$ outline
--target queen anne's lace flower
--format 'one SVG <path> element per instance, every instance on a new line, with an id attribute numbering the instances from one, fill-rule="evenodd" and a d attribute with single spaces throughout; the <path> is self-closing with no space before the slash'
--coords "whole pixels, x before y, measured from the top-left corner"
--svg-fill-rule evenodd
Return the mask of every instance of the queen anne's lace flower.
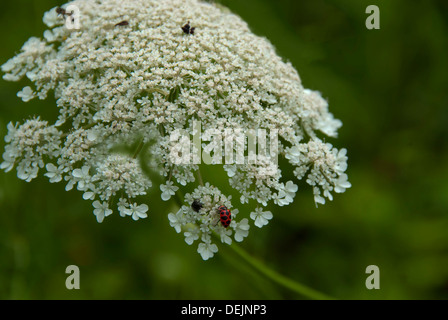
<path id="1" fill-rule="evenodd" d="M 0 166 L 0 168 L 10 171 L 17 164 L 17 177 L 28 182 L 37 177 L 39 169 L 44 167 L 45 164 L 43 160 L 44 157 L 56 157 L 61 153 L 58 149 L 61 137 L 61 133 L 53 126 L 49 126 L 46 121 L 42 121 L 38 118 L 27 120 L 23 125 L 18 124 L 14 125 L 12 123 L 8 124 L 8 135 L 4 138 L 7 143 L 3 156 L 4 161 Z"/>
<path id="2" fill-rule="evenodd" d="M 216 253 L 218 250 L 217 246 L 209 241 L 207 241 L 199 244 L 198 251 L 203 259 L 203 260 L 207 260 L 215 255 L 213 254 Z"/>
<path id="3" fill-rule="evenodd" d="M 162 184 L 160 185 L 160 189 L 162 192 L 161 196 L 162 200 L 167 201 L 171 198 L 171 196 L 175 195 L 176 192 L 179 188 L 176 186 L 174 186 L 172 181 L 168 181 L 166 184 Z"/>
<path id="4" fill-rule="evenodd" d="M 104 217 L 108 216 L 108 215 L 112 214 L 112 210 L 110 208 L 109 210 L 108 203 L 106 202 L 101 202 L 97 200 L 93 202 L 93 207 L 95 208 L 93 212 L 95 215 L 97 219 L 97 221 L 101 223 L 104 219 Z"/>
<path id="5" fill-rule="evenodd" d="M 2 65 L 5 80 L 16 81 L 26 78 L 31 82 L 17 94 L 25 102 L 34 98 L 45 99 L 50 92 L 54 94 L 59 114 L 55 125 L 36 118 L 21 124 L 9 124 L 1 168 L 8 172 L 16 166 L 19 179 L 32 181 L 43 167 L 50 182 L 66 181 L 66 190 L 78 189 L 86 200 L 93 201 L 94 213 L 100 223 L 117 208 L 121 216 L 130 216 L 135 220 L 147 217 L 148 205 L 138 203 L 152 185 L 148 172 L 155 171 L 166 179 L 160 186 L 162 200 L 167 200 L 176 195 L 180 186 L 203 183 L 195 178 L 199 163 L 178 163 L 170 156 L 184 151 L 170 139 L 181 129 L 188 136 L 195 134 L 194 122 L 200 120 L 203 129 L 223 129 L 241 132 L 259 128 L 278 134 L 278 144 L 270 155 L 259 155 L 257 161 L 227 162 L 224 166 L 230 184 L 239 194 L 239 202 L 258 206 L 251 216 L 259 228 L 273 216 L 262 208 L 271 203 L 282 206 L 292 203 L 298 188 L 296 181 L 287 181 L 274 158 L 285 157 L 293 167 L 294 176 L 299 180 L 305 180 L 312 188 L 316 204 L 332 199 L 332 192 L 340 193 L 351 186 L 345 173 L 347 166 L 346 149 L 337 149 L 322 140 L 324 135 L 335 137 L 341 124 L 328 110 L 328 105 L 319 92 L 305 89 L 296 70 L 276 54 L 274 47 L 264 38 L 254 35 L 240 18 L 219 6 L 197 0 L 76 0 L 69 3 L 79 9 L 79 29 L 67 28 L 64 17 L 53 8 L 44 15 L 43 21 L 48 27 L 41 38 L 31 37 L 17 55 Z M 199 240 L 198 251 L 205 260 L 219 250 L 212 240 L 214 234 L 222 243 L 230 244 L 232 240 L 241 241 L 249 234 L 248 218 L 238 219 L 238 210 L 219 189 L 206 183 L 185 196 L 186 203 L 177 213 L 168 215 L 170 225 L 178 232 L 183 232 L 188 245 Z M 218 205 L 226 205 L 232 212 L 232 222 L 227 229 L 219 225 Z M 202 149 L 216 153 L 221 144 L 211 140 Z M 194 34 L 185 34 L 181 28 L 188 20 L 195 29 Z M 203 208 L 197 212 L 189 206 L 194 199 L 202 200 Z M 248 141 L 236 142 L 235 148 L 248 152 Z M 221 163 L 219 157 L 211 159 L 211 163 Z M 125 19 L 129 24 L 116 25 Z M 211 137 L 204 133 L 204 141 Z"/>
<path id="6" fill-rule="evenodd" d="M 52 183 L 59 182 L 62 180 L 62 173 L 63 168 L 60 166 L 61 167 L 56 167 L 54 164 L 50 163 L 49 163 L 46 165 L 47 173 L 44 174 L 51 180 L 48 180 Z"/>
<path id="7" fill-rule="evenodd" d="M 146 211 L 148 211 L 148 206 L 145 204 L 137 205 L 135 202 L 133 205 L 132 203 L 128 209 L 124 209 L 124 214 L 132 216 L 132 219 L 137 220 L 141 218 L 146 218 L 147 216 Z"/>
<path id="8" fill-rule="evenodd" d="M 196 240 L 201 239 L 198 249 L 204 259 L 217 251 L 209 250 L 211 246 L 214 248 L 210 238 L 215 234 L 220 239 L 222 243 L 231 244 L 233 235 L 236 241 L 241 242 L 248 234 L 249 226 L 247 218 L 238 221 L 238 209 L 232 207 L 231 198 L 226 196 L 216 187 L 207 183 L 203 186 L 199 186 L 191 193 L 185 195 L 185 202 L 188 204 L 182 206 L 177 213 L 170 213 L 168 217 L 171 226 L 175 228 L 178 233 L 184 230 L 185 242 L 190 245 Z M 225 228 L 220 222 L 220 214 L 217 208 L 222 205 L 226 206 L 231 212 L 232 220 L 228 228 Z M 200 199 L 201 205 L 201 210 L 195 211 L 190 204 L 193 203 L 196 199 Z"/>
<path id="9" fill-rule="evenodd" d="M 258 208 L 254 209 L 256 210 L 250 214 L 250 218 L 254 220 L 254 224 L 258 227 L 260 228 L 269 223 L 269 220 L 273 218 L 273 216 L 271 212 L 269 211 L 263 211 L 263 209 L 258 207 Z"/>
<path id="10" fill-rule="evenodd" d="M 248 223 L 248 219 L 244 218 L 245 219 L 242 219 L 240 223 L 234 223 L 235 235 L 235 239 L 238 243 L 239 242 L 243 241 L 244 238 L 248 236 L 249 230 L 250 227 Z"/>
<path id="11" fill-rule="evenodd" d="M 22 89 L 22 91 L 19 91 L 17 94 L 18 97 L 23 98 L 21 99 L 25 102 L 27 102 L 35 97 L 34 93 L 31 88 L 32 87 L 27 86 Z"/>

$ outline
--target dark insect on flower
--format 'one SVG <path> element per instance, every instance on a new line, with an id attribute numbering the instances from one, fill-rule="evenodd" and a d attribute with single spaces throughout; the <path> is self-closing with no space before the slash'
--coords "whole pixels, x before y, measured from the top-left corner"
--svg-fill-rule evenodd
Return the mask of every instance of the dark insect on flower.
<path id="1" fill-rule="evenodd" d="M 66 14 L 66 10 L 60 7 L 57 7 L 56 10 L 57 13 L 64 16 Z"/>
<path id="2" fill-rule="evenodd" d="M 199 199 L 195 199 L 191 205 L 192 209 L 196 212 L 200 212 L 199 211 L 203 206 L 203 205 L 200 201 Z"/>
<path id="3" fill-rule="evenodd" d="M 57 15 L 62 15 L 63 18 L 65 18 L 65 15 L 70 16 L 74 13 L 70 12 L 67 12 L 64 8 L 58 7 L 57 6 L 56 11 L 59 14 Z"/>
<path id="4" fill-rule="evenodd" d="M 69 16 L 69 17 L 73 15 L 73 12 L 67 12 L 64 8 L 58 7 L 57 6 L 56 11 L 61 18 L 64 19 L 67 17 L 65 16 Z M 75 20 L 75 18 L 73 17 L 71 18 L 72 24 Z"/>
<path id="5" fill-rule="evenodd" d="M 182 27 L 181 28 L 185 34 L 194 34 L 195 28 L 196 27 L 191 27 L 189 23 L 190 23 L 188 20 L 187 24 L 186 24 Z"/>
<path id="6" fill-rule="evenodd" d="M 124 26 L 129 25 L 129 22 L 126 20 L 120 22 L 116 24 L 114 25 L 116 26 Z"/>

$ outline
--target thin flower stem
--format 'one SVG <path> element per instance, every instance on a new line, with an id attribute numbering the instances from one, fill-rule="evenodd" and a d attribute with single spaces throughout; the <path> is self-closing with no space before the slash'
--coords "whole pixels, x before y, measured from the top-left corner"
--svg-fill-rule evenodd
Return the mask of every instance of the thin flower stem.
<path id="1" fill-rule="evenodd" d="M 183 205 L 184 199 L 182 192 L 181 193 L 178 189 L 178 192 L 177 190 L 174 196 L 174 199 L 176 203 L 179 207 L 180 209 Z"/>
<path id="2" fill-rule="evenodd" d="M 204 185 L 201 173 L 199 167 L 197 171 L 198 181 L 201 186 L 205 186 Z"/>
<path id="3" fill-rule="evenodd" d="M 276 283 L 285 287 L 293 291 L 306 298 L 316 300 L 332 300 L 335 299 L 325 294 L 304 285 L 286 277 L 273 270 L 252 256 L 234 242 L 228 247 L 229 247 L 249 264 L 261 273 Z M 179 207 L 181 207 L 183 203 L 183 194 L 178 190 L 175 195 L 175 200 Z M 219 235 L 214 232 L 213 235 L 218 239 L 220 238 Z"/>
<path id="4" fill-rule="evenodd" d="M 144 144 L 144 140 L 143 138 L 136 150 L 133 156 L 133 159 L 136 159 L 138 155 L 141 151 L 145 143 Z"/>
<path id="5" fill-rule="evenodd" d="M 253 267 L 273 281 L 299 294 L 304 297 L 315 300 L 333 300 L 334 298 L 306 286 L 293 280 L 286 277 L 271 269 L 255 258 L 249 255 L 246 251 L 236 244 L 232 243 L 229 247 Z"/>

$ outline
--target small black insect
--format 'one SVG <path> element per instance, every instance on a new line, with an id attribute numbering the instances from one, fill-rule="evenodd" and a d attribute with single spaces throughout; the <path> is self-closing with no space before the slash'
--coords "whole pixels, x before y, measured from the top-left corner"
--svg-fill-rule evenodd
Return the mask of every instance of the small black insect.
<path id="1" fill-rule="evenodd" d="M 191 205 L 192 209 L 196 212 L 200 212 L 199 211 L 203 206 L 203 205 L 200 201 L 199 199 L 195 199 Z"/>
<path id="2" fill-rule="evenodd" d="M 67 12 L 64 8 L 58 7 L 57 6 L 56 11 L 58 14 L 58 18 L 59 16 L 63 19 L 66 19 L 66 16 L 70 16 L 69 17 L 73 15 L 73 12 Z M 72 24 L 75 20 L 75 18 L 73 17 L 71 18 Z"/>
<path id="3" fill-rule="evenodd" d="M 67 12 L 64 8 L 58 7 L 57 6 L 56 11 L 59 14 L 57 15 L 61 15 L 65 20 L 65 15 L 70 16 L 74 13 L 72 12 Z"/>
<path id="4" fill-rule="evenodd" d="M 116 24 L 114 25 L 116 26 L 124 26 L 129 25 L 129 22 L 126 20 L 120 22 Z"/>
<path id="5" fill-rule="evenodd" d="M 64 16 L 66 14 L 66 10 L 60 7 L 57 7 L 56 10 L 57 13 Z"/>
<path id="6" fill-rule="evenodd" d="M 187 24 L 186 24 L 182 27 L 181 28 L 185 34 L 194 34 L 195 28 L 196 27 L 191 27 L 189 23 L 190 23 L 188 20 Z"/>

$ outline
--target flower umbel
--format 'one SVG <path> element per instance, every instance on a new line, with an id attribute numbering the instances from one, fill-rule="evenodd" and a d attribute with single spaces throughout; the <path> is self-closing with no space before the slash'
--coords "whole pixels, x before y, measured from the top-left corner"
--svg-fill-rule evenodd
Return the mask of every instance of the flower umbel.
<path id="1" fill-rule="evenodd" d="M 200 120 L 203 128 L 220 128 L 243 132 L 260 128 L 278 133 L 277 154 L 289 161 L 297 181 L 286 180 L 278 163 L 265 154 L 256 163 L 246 160 L 240 163 L 212 164 L 210 170 L 225 170 L 229 179 L 218 183 L 229 184 L 238 194 L 238 202 L 256 207 L 250 216 L 257 227 L 265 226 L 274 215 L 263 208 L 271 204 L 282 206 L 291 204 L 299 188 L 298 181 L 305 180 L 312 188 L 316 205 L 333 199 L 332 192 L 341 193 L 351 186 L 346 175 L 347 163 L 346 149 L 337 149 L 322 140 L 324 136 L 335 137 L 342 123 L 329 112 L 328 105 L 319 92 L 305 89 L 295 68 L 276 54 L 275 49 L 267 39 L 254 35 L 240 18 L 219 6 L 197 0 L 76 0 L 68 3 L 79 8 L 79 29 L 69 29 L 54 8 L 44 14 L 43 21 L 48 27 L 41 38 L 33 37 L 26 42 L 19 53 L 1 66 L 4 80 L 17 81 L 26 78 L 29 84 L 16 94 L 26 103 L 34 98 L 46 99 L 49 93 L 55 93 L 58 120 L 52 125 L 38 117 L 19 124 L 9 124 L 1 169 L 9 171 L 16 167 L 18 178 L 29 181 L 37 177 L 40 169 L 46 169 L 45 175 L 52 183 L 65 181 L 67 190 L 75 188 L 82 192 L 83 198 L 92 202 L 97 220 L 101 222 L 116 209 L 122 217 L 130 216 L 135 220 L 146 218 L 149 207 L 143 198 L 152 184 L 149 172 L 159 174 L 164 181 L 159 185 L 162 200 L 169 201 L 180 192 L 180 187 L 193 187 L 179 210 L 168 215 L 169 223 L 178 233 L 183 232 L 187 245 L 199 241 L 197 250 L 205 261 L 219 250 L 212 240 L 213 234 L 224 243 L 243 240 L 249 233 L 249 215 L 239 220 L 237 204 L 216 187 L 197 178 L 198 163 L 176 163 L 170 155 L 182 152 L 183 148 L 173 149 L 171 135 L 182 129 L 188 136 L 195 132 L 194 122 Z M 217 208 L 224 204 L 232 213 L 232 221 L 227 229 L 220 224 Z M 203 208 L 197 212 L 190 207 L 195 198 L 201 200 Z M 236 147 L 247 151 L 249 143 L 245 140 Z M 182 29 L 190 20 L 194 33 Z M 216 151 L 221 143 L 205 146 Z"/>

